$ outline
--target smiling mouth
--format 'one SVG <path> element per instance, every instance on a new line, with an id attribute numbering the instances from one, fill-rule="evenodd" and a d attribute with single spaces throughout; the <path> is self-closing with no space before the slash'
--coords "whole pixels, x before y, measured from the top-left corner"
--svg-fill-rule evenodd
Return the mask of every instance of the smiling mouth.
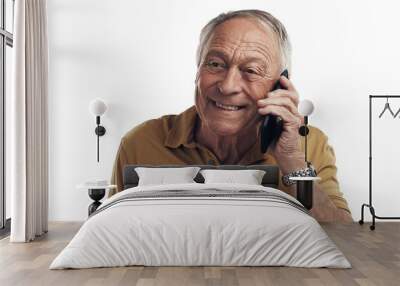
<path id="1" fill-rule="evenodd" d="M 213 102 L 214 106 L 215 106 L 220 109 L 228 111 L 237 111 L 243 108 L 244 108 L 244 106 L 232 105 L 228 105 L 224 104 L 214 101 Z"/>

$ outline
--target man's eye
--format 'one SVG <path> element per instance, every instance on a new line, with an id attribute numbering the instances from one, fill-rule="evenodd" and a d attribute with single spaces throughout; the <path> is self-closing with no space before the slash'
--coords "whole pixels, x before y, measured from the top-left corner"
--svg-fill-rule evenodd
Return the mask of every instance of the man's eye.
<path id="1" fill-rule="evenodd" d="M 253 75 L 262 75 L 262 69 L 261 69 L 257 67 L 245 67 L 243 70 L 245 73 Z"/>
<path id="2" fill-rule="evenodd" d="M 245 76 L 250 80 L 257 80 L 263 78 L 265 75 L 264 71 L 261 69 L 252 67 L 250 68 L 244 68 L 242 71 L 244 75 Z"/>
<path id="3" fill-rule="evenodd" d="M 258 72 L 256 70 L 252 69 L 247 69 L 246 72 L 250 74 L 258 74 Z"/>
<path id="4" fill-rule="evenodd" d="M 223 68 L 224 66 L 224 64 L 219 62 L 213 61 L 209 61 L 208 63 L 207 61 L 207 66 L 213 68 Z"/>

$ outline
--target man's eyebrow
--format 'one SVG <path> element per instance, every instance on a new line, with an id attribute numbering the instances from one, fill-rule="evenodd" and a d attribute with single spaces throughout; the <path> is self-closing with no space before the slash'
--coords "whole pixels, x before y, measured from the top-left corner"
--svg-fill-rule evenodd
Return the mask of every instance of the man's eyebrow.
<path id="1" fill-rule="evenodd" d="M 205 57 L 206 58 L 211 56 L 215 56 L 221 58 L 225 61 L 228 61 L 228 56 L 223 52 L 219 50 L 214 49 L 210 49 L 207 53 Z M 243 63 L 247 64 L 253 62 L 259 63 L 260 64 L 264 66 L 267 65 L 266 59 L 259 57 L 253 56 L 248 57 L 243 59 Z"/>
<path id="2" fill-rule="evenodd" d="M 257 57 L 247 57 L 249 58 L 244 58 L 243 62 L 247 64 L 253 62 L 254 62 L 258 63 L 262 65 L 266 65 L 266 63 L 265 59 L 264 59 Z"/>
<path id="3" fill-rule="evenodd" d="M 228 57 L 224 52 L 217 50 L 209 50 L 206 55 L 205 58 L 209 57 L 210 56 L 216 56 L 221 58 L 225 61 L 227 61 Z"/>

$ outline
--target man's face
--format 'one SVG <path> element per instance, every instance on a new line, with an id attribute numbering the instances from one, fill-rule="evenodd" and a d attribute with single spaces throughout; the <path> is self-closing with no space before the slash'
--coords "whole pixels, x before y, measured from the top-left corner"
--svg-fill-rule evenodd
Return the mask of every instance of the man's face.
<path id="1" fill-rule="evenodd" d="M 255 126 L 260 117 L 257 111 L 257 100 L 264 98 L 272 88 L 280 73 L 279 50 L 276 37 L 271 29 L 263 26 L 254 20 L 246 18 L 235 18 L 218 25 L 205 48 L 196 79 L 197 92 L 195 101 L 197 110 L 203 123 L 215 133 L 219 135 L 234 135 Z"/>

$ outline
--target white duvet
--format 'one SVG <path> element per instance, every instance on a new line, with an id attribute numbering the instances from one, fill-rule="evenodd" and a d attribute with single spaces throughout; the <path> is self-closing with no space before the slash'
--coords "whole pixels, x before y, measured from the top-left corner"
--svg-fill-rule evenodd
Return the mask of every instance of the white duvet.
<path id="1" fill-rule="evenodd" d="M 317 221 L 298 206 L 299 202 L 290 196 L 276 189 L 254 185 L 222 184 L 205 184 L 193 183 L 187 184 L 140 186 L 125 190 L 104 201 L 99 210 L 85 222 L 72 240 L 50 265 L 50 269 L 103 267 L 136 265 L 155 266 L 192 266 L 196 265 L 233 266 L 281 266 L 351 268 L 350 264 L 320 226 Z M 176 191 L 173 197 L 162 197 L 163 192 Z M 159 197 L 145 197 L 149 193 L 162 195 Z M 252 192 L 257 192 L 261 197 L 251 196 Z M 199 197 L 190 195 L 190 193 L 203 194 Z M 223 192 L 228 195 L 220 197 Z M 134 198 L 139 195 L 144 197 Z"/>

